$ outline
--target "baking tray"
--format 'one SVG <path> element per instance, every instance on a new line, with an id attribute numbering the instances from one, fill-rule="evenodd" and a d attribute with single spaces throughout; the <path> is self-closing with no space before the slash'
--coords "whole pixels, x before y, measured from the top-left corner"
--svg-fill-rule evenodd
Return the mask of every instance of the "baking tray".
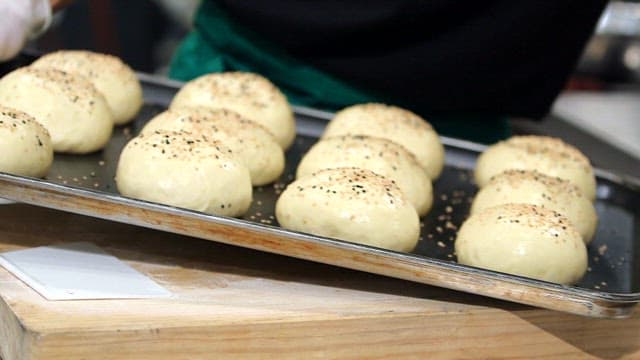
<path id="1" fill-rule="evenodd" d="M 148 120 L 164 109 L 182 83 L 139 73 L 145 95 L 145 106 L 132 124 L 116 128 L 110 142 L 102 151 L 87 155 L 71 155 L 57 154 L 49 174 L 44 180 L 0 173 L 0 197 L 31 204 L 205 239 L 403 279 L 545 308 L 592 317 L 621 318 L 628 316 L 640 298 L 640 181 L 597 169 L 598 182 L 596 208 L 600 222 L 595 238 L 589 246 L 589 269 L 584 278 L 574 286 L 566 286 L 457 264 L 453 248 L 456 231 L 466 217 L 476 189 L 471 180 L 476 158 L 486 146 L 457 139 L 442 137 L 446 152 L 446 166 L 441 176 L 434 184 L 434 203 L 431 212 L 421 219 L 422 232 L 418 245 L 412 253 L 397 252 L 278 228 L 274 212 L 274 205 L 279 193 L 291 182 L 301 156 L 316 141 L 332 114 L 307 108 L 295 107 L 298 135 L 294 144 L 288 153 L 285 174 L 274 184 L 254 188 L 254 201 L 247 215 L 240 219 L 210 215 L 194 211 L 123 197 L 118 194 L 113 179 L 120 151 L 130 138 L 136 135 Z M 28 62 L 24 61 L 0 67 L 0 74 Z"/>

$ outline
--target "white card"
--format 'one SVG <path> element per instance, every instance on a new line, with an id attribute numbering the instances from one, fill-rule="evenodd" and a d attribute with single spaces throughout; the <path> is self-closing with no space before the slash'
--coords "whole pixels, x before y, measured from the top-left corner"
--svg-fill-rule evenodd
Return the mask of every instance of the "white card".
<path id="1" fill-rule="evenodd" d="M 5 268 L 48 300 L 116 299 L 148 298 L 169 297 L 171 293 L 148 277 L 132 268 L 115 257 L 106 253 L 94 244 L 86 242 L 77 242 L 55 246 L 47 246 L 7 252 L 0 254 L 0 265 Z"/>

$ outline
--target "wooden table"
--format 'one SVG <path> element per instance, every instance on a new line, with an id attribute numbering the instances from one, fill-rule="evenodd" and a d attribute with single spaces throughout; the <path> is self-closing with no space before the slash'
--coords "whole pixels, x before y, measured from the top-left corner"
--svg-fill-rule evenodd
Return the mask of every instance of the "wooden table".
<path id="1" fill-rule="evenodd" d="M 48 301 L 0 267 L 0 354 L 5 359 L 191 359 L 231 357 L 282 358 L 469 358 L 523 358 L 540 357 L 570 359 L 601 358 L 640 358 L 640 311 L 636 310 L 629 320 L 599 320 L 564 314 L 339 268 L 71 214 L 24 205 L 0 205 L 0 251 L 79 241 L 92 241 L 175 293 L 170 299 L 136 300 Z"/>

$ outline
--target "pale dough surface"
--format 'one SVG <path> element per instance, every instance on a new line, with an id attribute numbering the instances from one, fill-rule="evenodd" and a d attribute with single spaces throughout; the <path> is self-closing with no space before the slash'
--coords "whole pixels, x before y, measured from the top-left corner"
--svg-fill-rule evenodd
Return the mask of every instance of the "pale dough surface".
<path id="1" fill-rule="evenodd" d="M 194 106 L 203 106 L 213 108 L 226 108 L 234 111 L 245 117 L 262 125 L 273 133 L 281 147 L 286 150 L 292 144 L 296 134 L 295 121 L 292 110 L 284 94 L 272 83 L 267 79 L 257 74 L 244 72 L 225 72 L 204 75 L 188 82 L 182 87 L 172 100 L 171 107 Z"/>
<path id="2" fill-rule="evenodd" d="M 186 132 L 158 131 L 150 134 L 142 134 L 130 140 L 121 153 L 116 173 L 116 181 L 119 192 L 123 195 L 130 197 L 218 215 L 239 216 L 246 212 L 252 202 L 252 188 L 248 169 L 233 156 L 232 151 L 218 141 L 201 136 L 194 136 Z"/>
<path id="3" fill-rule="evenodd" d="M 493 177 L 476 195 L 472 204 L 471 213 L 475 214 L 487 208 L 502 204 L 513 203 L 524 203 L 538 205 L 561 213 L 574 225 L 587 245 L 592 240 L 597 226 L 597 214 L 593 205 L 576 186 L 565 180 L 555 177 L 551 177 L 535 171 L 525 170 L 508 170 Z"/>
<path id="4" fill-rule="evenodd" d="M 124 124 L 132 120 L 139 111 L 143 104 L 143 93 L 141 85 L 134 71 L 119 58 L 111 55 L 104 54 L 81 50 L 63 50 L 43 55 L 30 66 L 37 67 L 48 67 L 83 76 L 93 84 L 99 92 L 103 94 L 111 110 L 116 125 Z"/>
<path id="5" fill-rule="evenodd" d="M 464 222 L 459 231 L 455 243 L 455 249 L 458 259 L 461 264 L 563 284 L 573 284 L 580 280 L 587 270 L 587 249 L 579 233 L 564 216 L 552 210 L 529 204 L 505 204 L 489 208 L 473 215 Z"/>
<path id="6" fill-rule="evenodd" d="M 325 169 L 309 176 L 301 178 L 290 184 L 281 195 L 276 204 L 276 217 L 281 226 L 287 229 L 399 251 L 409 251 L 414 248 L 419 238 L 419 217 L 414 208 L 404 197 L 401 191 L 391 180 L 365 169 L 351 168 Z"/>
<path id="7" fill-rule="evenodd" d="M 13 71 L 0 79 L 0 104 L 14 108 L 30 114 L 47 129 L 51 136 L 53 147 L 56 152 L 74 153 L 81 154 L 96 151 L 104 147 L 109 140 L 113 130 L 113 118 L 104 97 L 95 88 L 91 83 L 82 76 L 70 74 L 53 68 L 39 68 L 25 67 Z"/>
<path id="8" fill-rule="evenodd" d="M 0 171 L 18 175 L 34 177 L 44 177 L 47 173 L 53 161 L 53 149 L 48 131 L 31 116 L 23 112 L 2 106 L 0 106 Z"/>
<path id="9" fill-rule="evenodd" d="M 284 152 L 277 142 L 274 136 L 265 128 L 259 124 L 243 117 L 233 111 L 225 109 L 213 109 L 201 107 L 176 107 L 161 113 L 156 116 L 146 124 L 141 132 L 148 133 L 158 130 L 171 130 L 176 131 L 183 130 L 196 135 L 204 135 L 210 139 L 218 140 L 231 149 L 236 156 L 248 167 L 253 185 L 259 186 L 273 182 L 281 176 L 284 170 L 285 162 Z"/>
<path id="10" fill-rule="evenodd" d="M 557 138 L 529 135 L 527 136 L 515 136 L 495 144 L 486 149 L 479 157 L 475 169 L 475 181 L 480 188 L 486 185 L 491 177 L 509 169 L 534 170 L 553 177 L 558 177 L 568 180 L 578 187 L 591 202 L 595 199 L 596 183 L 593 169 L 587 157 L 576 148 Z"/>
<path id="11" fill-rule="evenodd" d="M 403 147 L 386 139 L 367 136 L 340 136 L 323 139 L 316 143 L 303 157 L 297 169 L 297 178 L 303 177 L 326 168 L 349 167 L 355 167 L 367 169 L 395 181 L 408 200 L 413 204 L 420 216 L 427 214 L 433 203 L 433 194 L 431 180 L 417 162 L 414 156 Z"/>
<path id="12" fill-rule="evenodd" d="M 375 103 L 368 103 L 351 106 L 338 112 L 328 125 L 322 137 L 325 138 L 343 135 L 366 135 L 384 138 L 395 142 L 403 146 L 415 156 L 418 162 L 425 170 L 432 181 L 440 175 L 444 165 L 444 148 L 438 135 L 430 124 L 419 116 L 407 110 L 398 107 Z"/>

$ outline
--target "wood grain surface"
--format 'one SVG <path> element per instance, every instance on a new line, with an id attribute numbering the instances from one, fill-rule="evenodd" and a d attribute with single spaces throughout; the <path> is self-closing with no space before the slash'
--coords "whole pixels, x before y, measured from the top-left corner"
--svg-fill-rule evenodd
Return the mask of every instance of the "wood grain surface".
<path id="1" fill-rule="evenodd" d="M 93 242 L 169 289 L 174 295 L 168 299 L 134 300 L 48 301 L 0 267 L 0 354 L 5 360 L 22 359 L 199 359 L 229 357 L 240 358 L 467 358 L 551 358 L 574 359 L 597 358 L 640 358 L 640 312 L 636 309 L 630 319 L 618 320 L 594 319 L 540 309 L 330 266 L 102 220 L 24 205 L 2 205 L 0 209 L 0 251 L 77 241 Z"/>

